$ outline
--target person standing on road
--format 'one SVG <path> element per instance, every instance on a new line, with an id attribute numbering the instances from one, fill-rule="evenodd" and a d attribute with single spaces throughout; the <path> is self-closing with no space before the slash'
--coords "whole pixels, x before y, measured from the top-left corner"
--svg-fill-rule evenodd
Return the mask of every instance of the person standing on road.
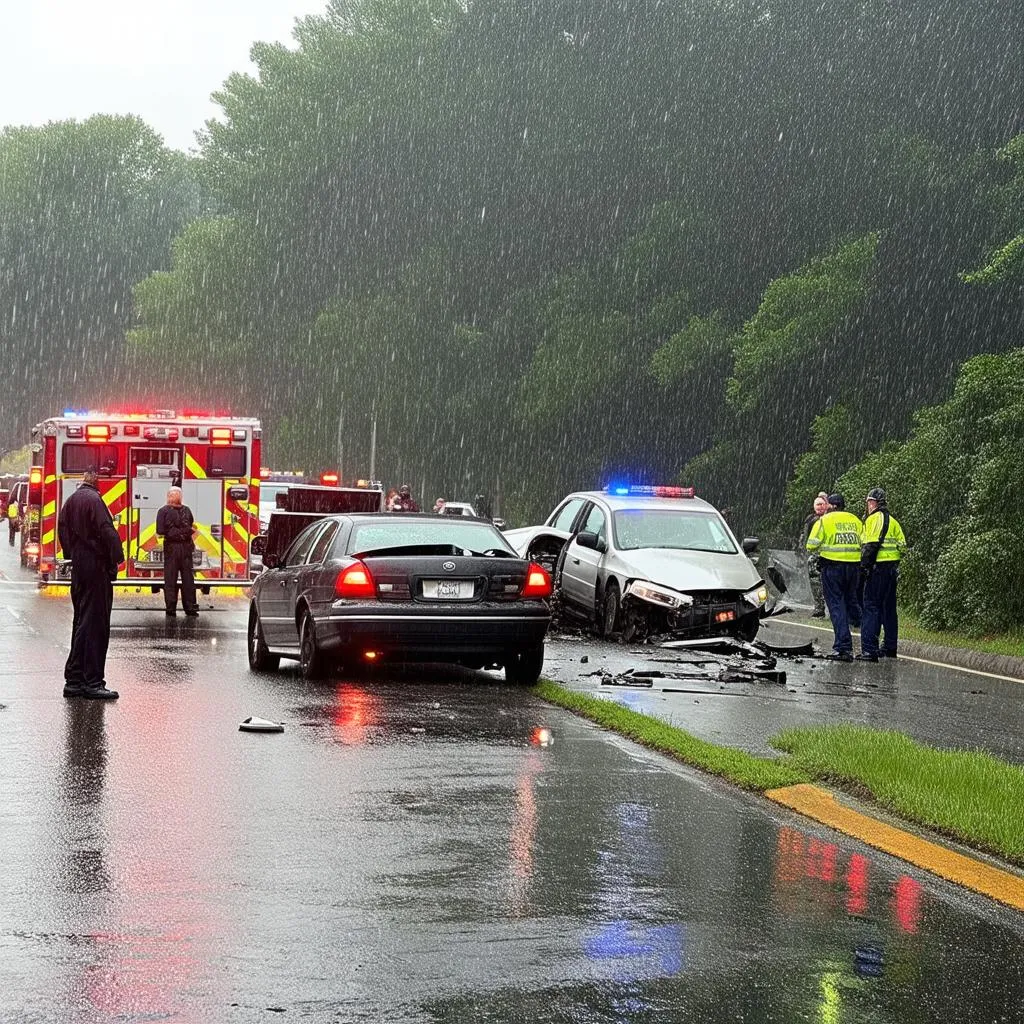
<path id="1" fill-rule="evenodd" d="M 809 554 L 807 558 L 808 577 L 813 606 L 812 617 L 821 618 L 825 616 L 825 609 L 818 558 L 817 554 Z M 805 518 L 798 551 L 802 552 L 806 551 L 807 541 L 813 527 L 829 509 L 828 496 L 827 492 L 819 492 L 813 503 L 813 511 Z"/>
<path id="2" fill-rule="evenodd" d="M 182 605 L 187 617 L 195 617 L 199 615 L 196 594 L 193 565 L 194 535 L 197 530 L 191 510 L 182 503 L 182 489 L 173 485 L 167 492 L 167 502 L 157 513 L 156 534 L 164 539 L 164 586 L 165 614 L 169 617 L 175 617 L 179 589 L 178 580 L 179 574 Z"/>
<path id="3" fill-rule="evenodd" d="M 834 641 L 832 653 L 826 656 L 828 660 L 853 662 L 850 622 L 855 610 L 859 619 L 857 600 L 862 528 L 859 518 L 845 511 L 845 502 L 842 494 L 836 493 L 828 497 L 830 508 L 813 526 L 806 542 L 807 551 L 818 556 L 825 602 L 833 625 Z"/>
<path id="4" fill-rule="evenodd" d="M 15 545 L 18 527 L 19 511 L 19 503 L 15 500 L 10 500 L 7 509 L 7 516 L 9 527 L 9 541 L 11 546 Z"/>
<path id="5" fill-rule="evenodd" d="M 104 677 L 109 638 L 114 579 L 124 558 L 121 541 L 110 513 L 97 488 L 98 470 L 90 467 L 83 475 L 83 482 L 61 509 L 58 525 L 58 537 L 64 556 L 71 558 L 71 594 L 73 609 L 71 650 L 65 666 L 63 696 L 110 700 L 119 698 L 118 692 L 107 687 Z"/>
<path id="6" fill-rule="evenodd" d="M 860 570 L 864 585 L 864 594 L 860 660 L 877 663 L 879 656 L 896 658 L 898 637 L 897 590 L 899 563 L 906 546 L 906 539 L 901 525 L 888 511 L 885 490 L 875 487 L 866 496 L 867 516 L 864 525 Z M 884 646 L 879 650 L 880 629 L 884 634 Z"/>
<path id="7" fill-rule="evenodd" d="M 392 501 L 388 510 L 395 512 L 420 512 L 419 505 L 411 498 L 411 489 L 409 484 L 402 484 L 397 495 Z"/>

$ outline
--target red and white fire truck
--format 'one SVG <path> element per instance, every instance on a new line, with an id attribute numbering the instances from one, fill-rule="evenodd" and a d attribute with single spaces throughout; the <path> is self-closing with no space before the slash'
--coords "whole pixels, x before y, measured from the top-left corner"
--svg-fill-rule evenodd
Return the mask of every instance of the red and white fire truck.
<path id="1" fill-rule="evenodd" d="M 98 488 L 113 517 L 122 541 L 124 556 L 117 583 L 163 587 L 163 542 L 156 534 L 156 518 L 171 485 L 180 485 L 197 527 L 193 557 L 197 587 L 206 594 L 213 588 L 249 583 L 250 540 L 259 534 L 259 505 L 261 426 L 258 419 L 160 411 L 142 413 L 67 412 L 39 423 L 32 431 L 33 468 L 41 472 L 41 486 L 38 490 L 38 571 L 42 584 L 69 585 L 71 564 L 60 548 L 57 526 L 64 502 L 81 485 L 83 472 L 92 465 L 99 468 Z"/>

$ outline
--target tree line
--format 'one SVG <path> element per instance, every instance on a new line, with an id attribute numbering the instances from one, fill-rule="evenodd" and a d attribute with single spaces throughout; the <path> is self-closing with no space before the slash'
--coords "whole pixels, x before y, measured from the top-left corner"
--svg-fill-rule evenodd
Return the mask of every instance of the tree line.
<path id="1" fill-rule="evenodd" d="M 333 0 L 324 13 L 297 22 L 294 47 L 254 45 L 255 75 L 233 74 L 215 96 L 224 114 L 204 127 L 195 159 L 166 150 L 141 121 L 110 117 L 0 135 L 0 330 L 16 383 L 0 430 L 87 398 L 126 395 L 173 405 L 184 392 L 265 419 L 269 457 L 284 465 L 336 465 L 348 476 L 366 473 L 375 421 L 378 471 L 449 497 L 488 492 L 512 521 L 529 522 L 567 490 L 620 478 L 693 483 L 744 530 L 790 539 L 818 489 L 887 482 L 914 542 L 906 589 L 920 609 L 937 608 L 947 587 L 960 586 L 978 544 L 997 552 L 1024 538 L 999 536 L 980 496 L 1014 479 L 998 434 L 1021 398 L 1010 382 L 1024 318 L 1023 10 L 1017 2 L 741 0 Z M 940 473 L 925 439 L 973 408 L 964 391 L 997 401 L 958 434 L 965 474 L 943 517 L 932 514 Z"/>

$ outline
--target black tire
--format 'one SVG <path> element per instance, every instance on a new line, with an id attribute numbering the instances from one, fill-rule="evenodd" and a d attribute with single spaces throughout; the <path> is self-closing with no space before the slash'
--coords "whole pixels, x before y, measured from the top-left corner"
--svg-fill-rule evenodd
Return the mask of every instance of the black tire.
<path id="1" fill-rule="evenodd" d="M 250 605 L 247 641 L 248 662 L 251 671 L 275 671 L 279 666 L 281 656 L 270 653 L 265 642 L 262 627 L 256 607 L 255 602 Z"/>
<path id="2" fill-rule="evenodd" d="M 614 580 L 609 580 L 605 587 L 598 617 L 598 631 L 600 636 L 607 638 L 619 631 L 621 615 L 621 600 L 618 585 Z"/>
<path id="3" fill-rule="evenodd" d="M 741 617 L 732 631 L 732 635 L 737 639 L 746 642 L 750 642 L 755 639 L 759 630 L 760 622 L 760 617 L 757 612 L 753 612 Z"/>
<path id="4" fill-rule="evenodd" d="M 506 682 L 512 685 L 521 686 L 531 686 L 539 680 L 543 666 L 544 658 L 544 646 L 541 644 L 514 652 L 507 658 L 504 665 Z"/>
<path id="5" fill-rule="evenodd" d="M 317 643 L 315 624 L 310 612 L 306 609 L 300 627 L 300 672 L 303 678 L 309 680 L 319 679 L 324 676 L 326 668 L 326 660 Z"/>

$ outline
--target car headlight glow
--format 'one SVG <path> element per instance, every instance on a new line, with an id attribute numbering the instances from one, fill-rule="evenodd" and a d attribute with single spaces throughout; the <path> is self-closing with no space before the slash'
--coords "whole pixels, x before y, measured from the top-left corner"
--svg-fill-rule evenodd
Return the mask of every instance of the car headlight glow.
<path id="1" fill-rule="evenodd" d="M 759 586 L 743 594 L 743 599 L 755 607 L 759 607 L 767 602 L 769 595 L 768 589 L 763 583 Z"/>
<path id="2" fill-rule="evenodd" d="M 678 592 L 649 581 L 633 581 L 626 587 L 626 595 L 635 597 L 667 608 L 676 609 L 692 606 L 693 598 L 689 595 Z"/>

